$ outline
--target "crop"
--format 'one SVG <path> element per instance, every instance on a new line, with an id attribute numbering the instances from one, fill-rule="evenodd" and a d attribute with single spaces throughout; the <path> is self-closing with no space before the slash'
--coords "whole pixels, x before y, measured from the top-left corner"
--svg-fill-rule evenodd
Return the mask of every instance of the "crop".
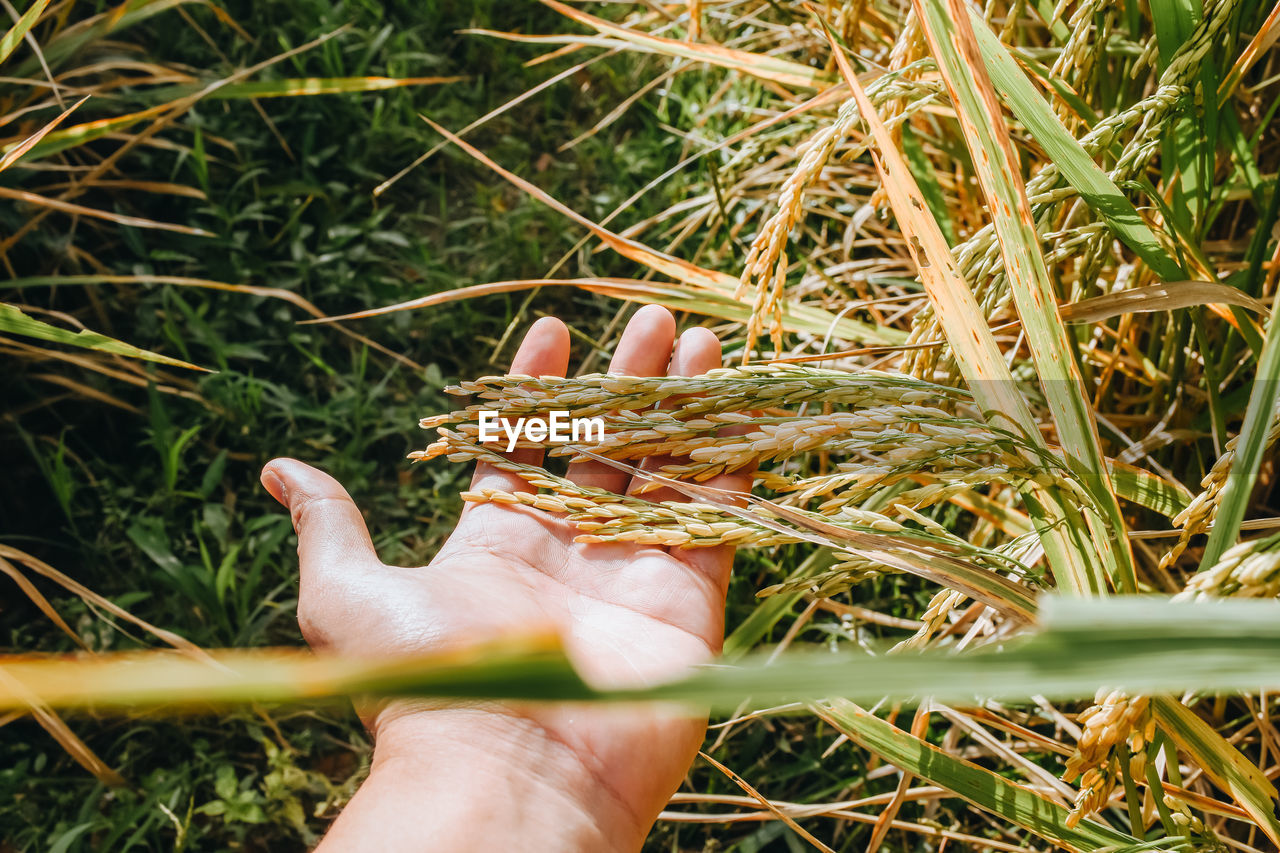
<path id="1" fill-rule="evenodd" d="M 723 139 L 690 155 L 710 160 L 707 192 L 645 228 L 678 235 L 662 252 L 589 226 L 602 243 L 648 268 L 644 281 L 578 282 L 582 287 L 740 323 L 739 368 L 692 379 L 495 377 L 457 386 L 473 406 L 422 422 L 440 435 L 419 457 L 501 461 L 474 440 L 478 406 L 518 415 L 556 407 L 607 418 L 606 441 L 592 448 L 560 447 L 550 455 L 599 454 L 625 463 L 661 453 L 681 460 L 651 472 L 651 486 L 674 486 L 688 501 L 652 503 L 582 490 L 546 471 L 522 470 L 530 491 L 466 493 L 466 499 L 513 502 L 566 513 L 588 542 L 615 539 L 689 546 L 817 544 L 831 553 L 822 571 L 801 571 L 759 590 L 765 602 L 862 602 L 878 576 L 906 573 L 942 587 L 911 617 L 919 627 L 884 651 L 1000 647 L 1020 630 L 1043 589 L 1088 596 L 1182 591 L 1178 598 L 1275 597 L 1274 535 L 1239 542 L 1267 449 L 1274 443 L 1280 349 L 1268 318 L 1275 205 L 1270 118 L 1278 100 L 1260 63 L 1277 35 L 1276 13 L 1246 2 L 1114 7 L 1100 3 L 987 5 L 983 15 L 955 0 L 918 0 L 907 7 L 689 3 L 685 18 L 667 19 L 641 6 L 612 21 L 560 3 L 549 3 L 590 31 L 590 44 L 624 46 L 725 70 L 724 83 L 698 111 Z M 978 716 L 921 702 L 907 739 L 954 744 L 960 724 L 985 759 L 1067 808 L 1066 829 L 1094 818 L 1139 840 L 1205 846 L 1250 844 L 1259 833 L 1280 844 L 1266 747 L 1235 730 L 1242 711 L 1266 699 L 1150 696 L 1103 687 L 1091 704 L 1067 717 L 1051 707 L 983 708 Z M 955 778 L 916 756 L 903 762 L 855 732 L 869 716 L 832 716 L 817 705 L 812 713 L 904 773 L 867 843 L 876 848 L 908 794 L 911 776 L 964 796 Z M 754 495 L 725 495 L 695 485 L 713 474 L 758 465 Z M 1081 843 L 1025 815 L 1013 823 L 1064 847 Z M 1129 532 L 1153 524 L 1171 525 L 1172 539 L 1132 538 Z M 709 232 L 692 256 L 674 257 L 683 235 Z M 951 725 L 936 732 L 925 723 L 941 710 Z M 746 125 L 732 101 L 757 104 Z M 738 256 L 736 280 L 715 268 Z M 893 602 L 880 624 L 903 615 Z"/>
<path id="2" fill-rule="evenodd" d="M 415 459 L 485 460 L 521 474 L 528 490 L 465 492 L 465 500 L 517 503 L 568 515 L 586 541 L 625 540 L 693 548 L 731 542 L 753 549 L 737 582 L 756 598 L 726 642 L 726 668 L 639 696 L 709 702 L 727 714 L 691 784 L 665 816 L 671 825 L 776 821 L 820 849 L 971 845 L 978 849 L 1257 849 L 1280 845 L 1271 687 L 1280 679 L 1274 602 L 1222 605 L 1217 598 L 1276 598 L 1280 562 L 1265 506 L 1280 395 L 1280 337 L 1269 312 L 1278 272 L 1274 44 L 1280 15 L 1249 0 L 989 4 L 980 11 L 955 0 L 915 0 L 912 4 L 727 2 L 609 4 L 609 18 L 550 0 L 575 31 L 535 37 L 556 51 L 637 50 L 670 60 L 668 97 L 687 113 L 684 165 L 706 172 L 681 204 L 625 229 L 590 220 L 427 116 L 447 142 L 571 220 L 641 270 L 633 279 L 594 275 L 495 282 L 323 320 L 332 323 L 522 289 L 565 286 L 705 317 L 726 338 L 733 366 L 696 378 L 486 376 L 453 388 L 472 402 L 421 421 L 433 434 Z M 352 673 L 338 665 L 319 693 L 382 690 L 609 701 L 576 681 L 544 642 L 477 653 L 459 687 L 455 660 L 424 660 L 390 672 Z M 516 417 L 562 410 L 606 419 L 603 443 L 555 448 L 545 468 L 509 463 L 476 440 L 481 408 Z M 677 491 L 687 500 L 658 502 L 578 487 L 556 473 L 558 461 L 591 455 Z M 309 674 L 305 660 L 226 658 L 275 701 L 297 700 L 286 674 Z M 44 683 L 69 707 L 94 698 L 53 666 L 22 670 L 25 685 Z M 730 494 L 701 484 L 718 472 L 755 468 L 753 494 Z M 208 699 L 252 698 L 196 670 L 190 688 Z M 762 762 L 734 741 L 769 737 L 788 746 Z M 97 695 L 125 706 L 157 702 L 153 687 Z M 656 454 L 677 460 L 641 473 L 637 461 Z M 99 661 L 102 686 L 125 661 Z M 187 674 L 168 658 L 155 671 Z M 528 32 L 479 34 L 526 41 Z"/>

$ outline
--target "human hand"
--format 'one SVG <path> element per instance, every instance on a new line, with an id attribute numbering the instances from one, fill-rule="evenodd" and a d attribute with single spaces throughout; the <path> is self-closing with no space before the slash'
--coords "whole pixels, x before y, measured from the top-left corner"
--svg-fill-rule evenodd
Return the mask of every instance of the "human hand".
<path id="1" fill-rule="evenodd" d="M 312 648 L 375 657 L 437 650 L 512 633 L 555 630 L 579 673 L 594 686 L 636 686 L 671 677 L 717 654 L 722 644 L 724 599 L 732 562 L 732 546 L 685 550 L 624 543 L 575 544 L 575 528 L 554 515 L 525 507 L 486 503 L 467 505 L 453 534 L 426 568 L 388 567 L 378 560 L 359 511 L 338 481 L 295 460 L 277 459 L 263 468 L 266 489 L 289 509 L 298 535 L 301 570 L 298 622 Z M 322 849 L 434 850 L 485 849 L 495 845 L 538 850 L 636 850 L 695 756 L 707 722 L 655 708 L 603 709 L 488 704 L 466 706 L 395 702 L 361 712 L 376 741 L 372 774 L 330 832 Z M 672 353 L 676 324 L 667 310 L 651 305 L 634 314 L 611 361 L 610 372 L 632 375 L 697 375 L 720 366 L 720 342 L 704 327 L 687 330 Z M 563 322 L 546 317 L 532 326 L 516 354 L 511 373 L 564 376 L 569 360 L 569 336 Z M 577 483 L 623 493 L 630 477 L 598 462 L 572 464 L 568 476 Z M 471 486 L 516 491 L 531 488 L 517 476 L 481 463 Z M 718 477 L 711 486 L 749 489 L 749 473 Z M 539 465 L 540 450 L 516 450 L 510 458 Z M 681 499 L 668 491 L 656 499 Z"/>

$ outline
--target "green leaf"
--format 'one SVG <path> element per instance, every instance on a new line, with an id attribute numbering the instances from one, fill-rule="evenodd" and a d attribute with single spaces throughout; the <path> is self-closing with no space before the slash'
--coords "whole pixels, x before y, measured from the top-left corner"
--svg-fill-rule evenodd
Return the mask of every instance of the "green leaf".
<path id="1" fill-rule="evenodd" d="M 1280 823 L 1277 819 L 1277 791 L 1266 775 L 1202 719 L 1176 700 L 1166 697 L 1155 697 L 1152 701 L 1153 710 L 1160 726 L 1182 750 L 1188 753 L 1218 787 L 1229 793 L 1245 809 L 1273 843 L 1280 847 Z"/>
<path id="2" fill-rule="evenodd" d="M 74 332 L 57 327 L 31 317 L 23 312 L 19 307 L 6 303 L 0 303 L 0 332 L 22 335 L 52 342 L 70 345 L 107 353 L 210 373 L 206 368 L 136 347 L 105 335 L 87 330 Z"/>
<path id="3" fill-rule="evenodd" d="M 56 841 L 48 848 L 48 853 L 66 853 L 79 838 L 86 832 L 96 826 L 95 822 L 91 821 L 76 825 L 58 837 Z"/>
<path id="4" fill-rule="evenodd" d="M 380 77 L 340 77 L 336 78 L 306 78 L 230 83 L 210 90 L 210 83 L 189 84 L 167 87 L 150 92 L 150 97 L 163 98 L 163 103 L 130 113 L 85 122 L 48 134 L 22 157 L 22 161 L 40 159 L 126 129 L 138 123 L 161 115 L 183 99 L 205 92 L 203 97 L 209 100 L 287 97 L 369 92 L 407 86 L 449 83 L 465 78 L 452 77 L 392 78 Z M 0 153 L 7 154 L 22 142 L 18 141 L 0 148 Z"/>
<path id="5" fill-rule="evenodd" d="M 1136 845 L 1140 840 L 1091 821 L 1083 821 L 1074 828 L 1067 826 L 1068 809 L 990 770 L 953 756 L 873 715 L 844 698 L 820 703 L 815 710 L 819 716 L 860 746 L 877 755 L 889 763 L 930 783 L 949 790 L 975 806 L 1028 829 L 1048 841 L 1079 851 L 1091 851 L 1109 847 Z"/>
<path id="6" fill-rule="evenodd" d="M 1056 4 L 1050 0 L 1032 0 L 1030 5 L 1038 14 L 1048 27 L 1056 42 L 1063 44 L 1069 39 L 1071 32 L 1060 16 L 1055 16 Z"/>
<path id="7" fill-rule="evenodd" d="M 805 596 L 801 590 L 790 593 L 780 593 L 770 596 L 757 604 L 751 612 L 725 640 L 722 653 L 725 660 L 734 661 L 748 654 L 791 608 Z M 787 576 L 787 581 L 794 581 L 817 574 L 829 568 L 836 561 L 833 552 L 826 548 L 815 550 Z"/>
<path id="8" fill-rule="evenodd" d="M 1123 518 L 1111 484 L 1095 422 L 1067 331 L 1057 308 L 1057 301 L 1023 186 L 1020 165 L 997 105 L 993 84 L 984 71 L 980 49 L 967 7 L 959 0 L 915 0 L 924 32 L 951 96 L 999 242 L 1008 281 L 1067 464 L 1089 491 L 1095 505 L 1080 508 L 1092 546 L 1102 565 L 1090 565 L 1084 578 L 1060 578 L 1082 593 L 1105 593 L 1108 579 L 1117 592 L 1133 592 L 1137 585 Z"/>
<path id="9" fill-rule="evenodd" d="M 232 83 L 217 88 L 207 95 L 207 100 L 290 97 L 371 92 L 410 86 L 446 84 L 461 81 L 463 77 L 430 77 L 392 78 L 376 76 L 359 77 L 293 78 Z M 166 87 L 148 93 L 151 97 L 165 101 L 176 100 L 196 93 L 210 85 L 206 82 Z"/>
<path id="10" fill-rule="evenodd" d="M 921 191 L 929 208 L 942 231 L 949 245 L 954 246 L 957 242 L 953 223 L 946 205 L 946 200 L 932 163 L 927 157 L 920 139 L 909 123 L 901 125 L 903 152 L 920 186 Z"/>
<path id="11" fill-rule="evenodd" d="M 1194 29 L 1199 3 L 1195 0 L 1150 0 L 1150 12 L 1156 35 L 1158 51 L 1158 70 L 1163 71 Z"/>
<path id="12" fill-rule="evenodd" d="M 1117 496 L 1172 519 L 1188 506 L 1193 498 L 1190 492 L 1179 483 L 1169 481 L 1153 473 L 1109 459 L 1109 469 Z"/>
<path id="13" fill-rule="evenodd" d="M 1011 700 L 1042 696 L 1058 699 L 1091 698 L 1102 685 L 1148 694 L 1190 691 L 1245 691 L 1280 686 L 1280 603 L 1269 601 L 1173 602 L 1163 597 L 1116 596 L 1104 599 L 1041 598 L 1037 630 L 997 649 L 983 648 L 958 654 L 941 651 L 889 655 L 819 650 L 790 651 L 773 660 L 767 652 L 743 657 L 739 665 L 718 664 L 702 667 L 680 680 L 636 690 L 592 691 L 576 674 L 553 637 L 513 637 L 458 651 L 379 661 L 314 655 L 297 649 L 219 651 L 204 660 L 185 651 L 102 654 L 79 659 L 53 655 L 0 657 L 0 665 L 16 682 L 0 679 L 0 709 L 23 708 L 31 690 L 52 707 L 169 707 L 250 702 L 307 702 L 344 695 L 419 696 L 547 701 L 667 701 L 731 709 L 749 696 L 755 708 L 841 696 L 868 704 L 886 698 L 913 704 L 926 695 L 945 702 L 970 703 L 986 698 Z"/>
<path id="14" fill-rule="evenodd" d="M 1165 249 L 1129 200 L 1065 127 L 1016 62 L 976 12 L 973 16 L 973 28 L 986 68 L 1002 99 L 1045 151 L 1050 161 L 1059 168 L 1063 176 L 1082 198 L 1111 228 L 1157 275 L 1169 282 L 1189 277 L 1177 262 Z"/>
<path id="15" fill-rule="evenodd" d="M 1269 320 L 1266 338 L 1235 450 L 1235 458 L 1219 500 L 1216 516 L 1199 567 L 1203 571 L 1214 565 L 1226 549 L 1236 541 L 1266 449 L 1266 439 L 1280 396 L 1280 333 L 1277 329 L 1276 314 Z"/>
<path id="16" fill-rule="evenodd" d="M 73 56 L 95 42 L 111 34 L 118 35 L 124 31 L 157 15 L 183 5 L 203 3 L 203 0 L 125 0 L 110 8 L 58 30 L 46 41 L 41 44 L 45 60 L 51 67 L 56 68 L 66 59 Z M 33 56 L 7 70 L 7 76 L 26 79 L 38 74 L 41 68 L 39 59 Z"/>
<path id="17" fill-rule="evenodd" d="M 228 800 L 235 796 L 239 788 L 234 767 L 226 764 L 218 765 L 215 775 L 214 786 L 216 795 L 223 800 Z"/>
<path id="18" fill-rule="evenodd" d="M 137 123 L 160 115 L 166 107 L 162 105 L 136 112 L 82 123 L 57 131 L 51 132 L 24 154 L 18 162 L 25 162 L 43 158 L 128 128 Z M 0 148 L 0 152 L 8 154 L 22 143 L 18 140 Z"/>
<path id="19" fill-rule="evenodd" d="M 30 656 L 0 657 L 0 667 L 9 678 L 0 678 L 0 707 L 26 707 L 28 689 L 63 706 L 167 707 L 224 705 L 258 701 L 312 701 L 346 695 L 434 695 L 581 701 L 606 697 L 590 690 L 573 671 L 555 639 L 542 635 L 506 639 L 466 649 L 391 660 L 348 659 L 314 655 L 301 649 L 231 650 L 199 655 L 159 651 L 38 660 Z"/>
<path id="20" fill-rule="evenodd" d="M 189 652 L 148 652 L 69 657 L 60 655 L 0 657 L 0 709 L 25 709 L 33 693 L 52 707 L 177 708 L 252 702 L 309 702 L 345 695 L 591 702 L 670 701 L 729 709 L 750 697 L 749 707 L 769 707 L 792 702 L 820 702 L 819 713 L 863 746 L 910 773 L 938 785 L 1045 838 L 1081 851 L 1134 842 L 1121 834 L 1087 821 L 1073 830 L 1065 826 L 1066 810 L 995 774 L 955 758 L 851 706 L 851 701 L 871 703 L 886 697 L 912 703 L 926 699 L 971 704 L 988 697 L 1008 700 L 1042 695 L 1057 699 L 1089 697 L 1103 684 L 1141 693 L 1254 689 L 1280 685 L 1280 604 L 1273 601 L 1171 602 L 1165 598 L 1072 599 L 1050 598 L 1041 603 L 1041 631 L 998 650 L 887 655 L 792 651 L 772 660 L 764 653 L 745 658 L 739 666 L 709 665 L 678 681 L 630 691 L 595 692 L 580 680 L 554 640 L 544 636 L 505 639 L 469 649 L 380 661 L 314 655 L 300 650 L 237 650 L 212 653 L 204 659 Z M 1280 831 L 1272 811 L 1275 791 L 1264 775 L 1198 716 L 1169 698 L 1152 700 L 1162 730 L 1274 838 Z"/>
<path id="21" fill-rule="evenodd" d="M 48 5 L 51 0 L 36 0 L 31 6 L 7 32 L 0 40 L 0 62 L 4 62 L 30 30 Z"/>

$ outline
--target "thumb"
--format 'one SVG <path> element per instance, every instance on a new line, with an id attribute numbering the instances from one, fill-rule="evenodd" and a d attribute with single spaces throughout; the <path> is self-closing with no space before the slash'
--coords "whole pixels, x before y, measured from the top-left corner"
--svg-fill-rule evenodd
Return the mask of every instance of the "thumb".
<path id="1" fill-rule="evenodd" d="M 289 510 L 298 541 L 302 594 L 306 596 L 309 587 L 324 586 L 331 580 L 341 580 L 379 563 L 363 518 L 349 495 L 340 483 L 328 474 L 294 459 L 274 459 L 264 467 L 260 478 L 267 491 Z"/>

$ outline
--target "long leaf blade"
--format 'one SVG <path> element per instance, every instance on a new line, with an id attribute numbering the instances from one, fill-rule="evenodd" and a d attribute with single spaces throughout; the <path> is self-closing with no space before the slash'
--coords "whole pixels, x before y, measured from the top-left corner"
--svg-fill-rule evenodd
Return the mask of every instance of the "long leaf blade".
<path id="1" fill-rule="evenodd" d="M 211 372 L 206 368 L 140 348 L 102 334 L 86 330 L 72 332 L 30 317 L 15 305 L 0 302 L 0 331 L 132 358 L 204 372 Z"/>
<path id="2" fill-rule="evenodd" d="M 1049 156 L 1050 161 L 1060 169 L 1064 178 L 1080 193 L 1081 197 L 1158 276 L 1170 281 L 1186 277 L 1181 267 L 1165 249 L 1129 200 L 1065 127 L 1010 54 L 975 12 L 971 23 L 987 70 L 1005 102 Z"/>
<path id="3" fill-rule="evenodd" d="M 37 0 L 31 6 L 7 32 L 0 40 L 0 62 L 4 62 L 34 25 L 51 0 Z"/>
<path id="4" fill-rule="evenodd" d="M 0 666 L 51 707 L 173 707 L 254 701 L 304 702 L 346 694 L 399 695 L 544 701 L 664 701 L 731 709 L 748 697 L 756 708 L 839 696 L 866 703 L 888 698 L 912 704 L 928 695 L 941 701 L 970 704 L 985 698 L 1016 700 L 1040 695 L 1062 700 L 1092 697 L 1101 684 L 1147 694 L 1189 691 L 1245 691 L 1280 687 L 1280 604 L 1270 601 L 1171 602 L 1168 598 L 1115 596 L 1105 599 L 1044 597 L 1038 610 L 1039 630 L 999 650 L 981 649 L 959 654 L 935 651 L 877 656 L 863 652 L 792 651 L 774 659 L 767 654 L 745 655 L 734 667 L 721 664 L 703 667 L 681 680 L 628 691 L 591 691 L 574 675 L 558 646 L 545 637 L 512 638 L 455 653 L 376 661 L 310 655 L 300 650 L 234 650 L 209 653 L 208 658 L 167 651 L 97 655 L 87 659 L 59 656 L 0 656 Z M 0 709 L 25 708 L 23 696 L 0 688 Z"/>
<path id="5" fill-rule="evenodd" d="M 1030 442 L 1043 446 L 1043 439 L 1026 400 L 1019 394 L 1009 368 L 987 324 L 986 318 L 958 267 L 938 223 L 928 211 L 924 196 L 844 54 L 828 33 L 836 60 L 879 150 L 876 166 L 909 250 L 964 377 L 982 408 L 985 416 L 1023 435 Z M 1059 583 L 1078 592 L 1097 588 L 1094 551 L 1078 534 L 1079 511 L 1068 502 L 1061 502 L 1048 492 L 1027 490 L 1023 495 L 1037 522 L 1038 534 Z"/>
<path id="6" fill-rule="evenodd" d="M 1008 280 L 1047 401 L 1054 418 L 1067 464 L 1088 488 L 1097 506 L 1083 508 L 1097 552 L 1109 570 L 1111 584 L 1120 592 L 1133 592 L 1137 586 L 1123 518 L 1108 474 L 1093 414 L 1085 397 L 1083 383 L 1057 305 L 1050 276 L 1042 254 L 1016 155 L 998 107 L 994 88 L 986 74 L 966 6 L 959 0 L 915 0 L 915 7 L 952 99 L 998 238 Z M 1106 584 L 1096 576 L 1092 578 L 1092 593 L 1106 592 Z"/>
<path id="7" fill-rule="evenodd" d="M 1155 697 L 1152 702 L 1153 710 L 1162 729 L 1201 767 L 1217 786 L 1231 794 L 1240 805 L 1246 809 L 1273 844 L 1280 846 L 1280 822 L 1277 818 L 1277 790 L 1265 774 L 1196 714 L 1173 699 L 1166 697 Z"/>
<path id="8" fill-rule="evenodd" d="M 1280 399 L 1280 334 L 1274 314 L 1269 323 L 1267 334 L 1235 450 L 1235 458 L 1218 502 L 1217 514 L 1199 566 L 1201 572 L 1213 566 L 1238 537 L 1266 448 L 1266 439 Z"/>
<path id="9" fill-rule="evenodd" d="M 819 704 L 815 710 L 819 716 L 860 746 L 911 774 L 954 793 L 977 807 L 1031 830 L 1044 839 L 1077 851 L 1092 851 L 1100 848 L 1138 844 L 1138 839 L 1086 820 L 1074 828 L 1067 825 L 1068 809 L 983 767 L 953 756 L 869 713 L 848 700 L 836 699 Z"/>

